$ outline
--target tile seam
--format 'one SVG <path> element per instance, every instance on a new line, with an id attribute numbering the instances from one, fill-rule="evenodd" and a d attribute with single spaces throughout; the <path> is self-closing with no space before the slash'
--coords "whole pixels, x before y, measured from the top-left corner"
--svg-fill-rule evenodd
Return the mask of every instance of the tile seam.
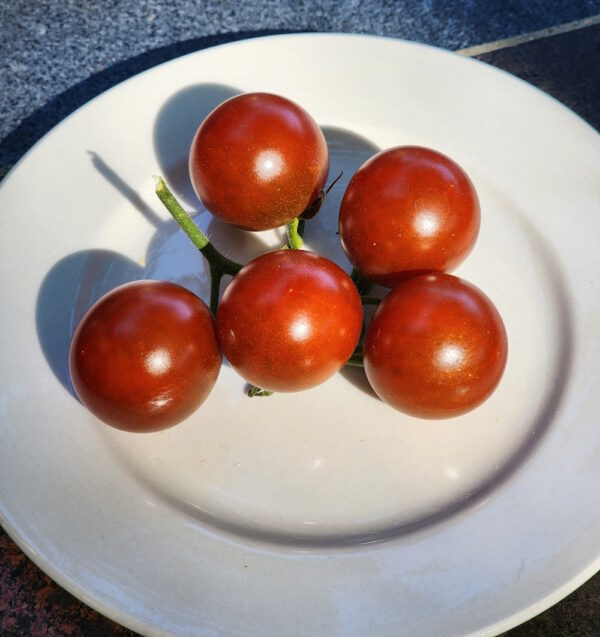
<path id="1" fill-rule="evenodd" d="M 489 42 L 457 50 L 456 53 L 469 57 L 476 56 L 533 41 L 573 31 L 600 24 L 600 15 L 597 15 L 536 31 L 512 37 Z"/>

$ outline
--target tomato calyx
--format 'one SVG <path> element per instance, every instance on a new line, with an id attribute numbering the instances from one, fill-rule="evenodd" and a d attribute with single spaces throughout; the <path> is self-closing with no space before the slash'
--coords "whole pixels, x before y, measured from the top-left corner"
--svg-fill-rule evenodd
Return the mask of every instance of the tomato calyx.
<path id="1" fill-rule="evenodd" d="M 340 171 L 339 175 L 332 181 L 326 189 L 321 189 L 319 196 L 297 217 L 295 218 L 286 225 L 287 237 L 287 248 L 292 249 L 300 249 L 304 246 L 303 235 L 306 221 L 314 218 L 321 208 L 328 194 L 343 175 L 343 171 Z"/>
<path id="2" fill-rule="evenodd" d="M 247 393 L 248 397 L 267 397 L 272 396 L 274 392 L 256 387 L 258 386 L 251 385 Z"/>
<path id="3" fill-rule="evenodd" d="M 343 175 L 343 170 L 338 175 L 329 185 L 326 189 L 321 189 L 318 197 L 303 211 L 299 217 L 304 220 L 309 220 L 315 217 L 320 210 L 328 194 Z"/>

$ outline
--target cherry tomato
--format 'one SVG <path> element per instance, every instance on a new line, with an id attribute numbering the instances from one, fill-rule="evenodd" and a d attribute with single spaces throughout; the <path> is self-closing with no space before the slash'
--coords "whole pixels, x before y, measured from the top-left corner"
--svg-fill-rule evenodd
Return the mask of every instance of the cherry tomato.
<path id="1" fill-rule="evenodd" d="M 116 288 L 98 300 L 86 314 L 74 333 L 70 350 L 70 374 L 75 391 L 84 405 L 101 420 L 117 428 L 137 432 L 150 432 L 173 426 L 193 413 L 209 394 L 217 378 L 221 363 L 221 356 L 216 339 L 212 315 L 202 300 L 186 289 L 173 283 L 154 281 L 136 281 Z"/>
<path id="2" fill-rule="evenodd" d="M 364 341 L 364 365 L 369 382 L 380 398 L 399 410 L 418 417 L 441 418 L 459 415 L 481 404 L 494 390 L 502 377 L 507 357 L 507 337 L 501 317 L 491 301 L 475 286 L 451 274 L 438 273 L 416 276 L 400 284 L 390 292 L 377 309 L 367 330 Z"/>
<path id="3" fill-rule="evenodd" d="M 216 322 L 218 339 L 223 352 L 230 364 L 244 379 L 263 389 L 283 392 L 303 390 L 320 384 L 340 369 L 352 354 L 359 338 L 362 322 L 362 308 L 356 288 L 347 274 L 333 262 L 314 253 L 302 250 L 281 250 L 265 254 L 253 260 L 240 271 L 225 290 L 217 312 Z"/>
<path id="4" fill-rule="evenodd" d="M 189 158 L 190 177 L 195 192 L 209 211 L 226 222 L 247 230 L 265 230 L 286 224 L 299 215 L 319 196 L 327 178 L 329 167 L 328 149 L 322 131 L 307 112 L 291 101 L 280 96 L 264 93 L 248 93 L 230 98 L 211 112 L 199 127 L 192 142 Z"/>
<path id="5" fill-rule="evenodd" d="M 344 251 L 356 269 L 368 278 L 382 285 L 391 287 L 415 273 L 452 270 L 469 254 L 476 240 L 480 224 L 480 209 L 477 194 L 468 176 L 454 161 L 436 151 L 421 147 L 405 146 L 382 151 L 365 162 L 353 176 L 343 197 L 339 218 L 339 232 Z"/>

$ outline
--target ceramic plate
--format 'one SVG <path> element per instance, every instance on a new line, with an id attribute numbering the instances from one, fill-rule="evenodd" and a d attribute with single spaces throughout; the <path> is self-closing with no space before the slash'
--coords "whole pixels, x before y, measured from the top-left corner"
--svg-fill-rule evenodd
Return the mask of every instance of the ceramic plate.
<path id="1" fill-rule="evenodd" d="M 0 191 L 0 276 L 3 309 L 0 336 L 0 510 L 2 525 L 40 567 L 83 601 L 130 628 L 148 635 L 224 636 L 361 635 L 372 637 L 493 635 L 533 616 L 578 586 L 600 567 L 600 341 L 597 330 L 600 323 L 600 137 L 591 127 L 542 92 L 488 66 L 432 48 L 385 39 L 339 35 L 295 35 L 245 41 L 192 54 L 150 70 L 118 86 L 81 108 L 38 143 L 6 178 Z M 457 272 L 490 295 L 505 320 L 511 352 L 501 386 L 484 405 L 462 418 L 430 422 L 406 417 L 378 401 L 358 371 L 345 371 L 311 392 L 247 399 L 243 381 L 226 365 L 207 403 L 181 426 L 158 434 L 138 435 L 116 431 L 98 422 L 75 398 L 67 374 L 67 351 L 73 328 L 94 300 L 117 284 L 142 277 L 175 280 L 208 299 L 206 265 L 154 196 L 153 174 L 162 174 L 218 247 L 242 261 L 281 244 L 281 232 L 246 234 L 215 221 L 193 196 L 186 172 L 186 151 L 195 128 L 214 105 L 237 93 L 255 90 L 277 92 L 303 105 L 322 126 L 331 149 L 332 175 L 344 169 L 344 176 L 307 232 L 307 244 L 349 268 L 335 235 L 338 203 L 352 172 L 378 149 L 403 144 L 429 145 L 456 159 L 472 177 L 482 204 L 482 230 L 474 250 Z"/>

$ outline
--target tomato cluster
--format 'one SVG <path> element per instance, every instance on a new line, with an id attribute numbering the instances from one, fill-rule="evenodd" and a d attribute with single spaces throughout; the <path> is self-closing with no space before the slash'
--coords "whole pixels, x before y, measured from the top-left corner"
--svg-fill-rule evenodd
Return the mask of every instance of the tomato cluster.
<path id="1" fill-rule="evenodd" d="M 260 256 L 243 267 L 223 258 L 193 224 L 180 221 L 184 214 L 167 189 L 168 197 L 158 195 L 210 262 L 217 302 L 221 274 L 234 274 L 213 314 L 197 296 L 173 283 L 142 281 L 122 286 L 103 297 L 88 311 L 73 336 L 70 353 L 70 376 L 80 400 L 99 418 L 116 427 L 132 431 L 155 431 L 185 420 L 206 398 L 217 380 L 223 354 L 239 374 L 258 390 L 285 392 L 304 390 L 326 381 L 350 360 L 363 359 L 367 378 L 381 399 L 398 409 L 418 417 L 435 418 L 454 416 L 476 407 L 493 392 L 503 373 L 507 356 L 507 340 L 503 322 L 492 302 L 476 287 L 448 273 L 466 257 L 476 241 L 480 222 L 479 200 L 469 177 L 453 160 L 431 149 L 409 146 L 381 151 L 361 166 L 350 181 L 340 206 L 338 235 L 357 276 L 351 277 L 326 257 L 296 247 L 297 242 Z M 313 216 L 323 198 L 329 166 L 327 146 L 321 130 L 306 111 L 285 98 L 265 93 L 252 93 L 233 97 L 216 108 L 201 124 L 191 144 L 189 163 L 191 183 L 206 208 L 224 221 L 250 231 L 286 226 L 295 230 L 299 218 Z M 360 278 L 391 288 L 364 329 L 361 296 L 354 281 Z"/>

